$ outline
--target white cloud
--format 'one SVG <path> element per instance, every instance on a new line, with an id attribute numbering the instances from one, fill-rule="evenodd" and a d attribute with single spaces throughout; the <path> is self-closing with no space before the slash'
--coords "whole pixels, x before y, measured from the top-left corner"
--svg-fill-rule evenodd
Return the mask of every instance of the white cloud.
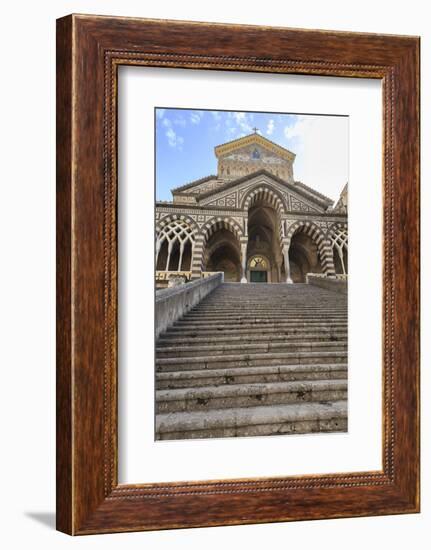
<path id="1" fill-rule="evenodd" d="M 245 135 L 251 133 L 252 129 L 251 121 L 248 113 L 240 112 L 228 112 L 226 119 L 226 125 L 228 126 L 228 130 L 233 133 L 236 132 L 240 132 Z"/>
<path id="2" fill-rule="evenodd" d="M 268 122 L 266 130 L 266 134 L 268 135 L 272 135 L 274 131 L 275 125 L 273 118 L 272 120 L 271 118 Z"/>
<path id="3" fill-rule="evenodd" d="M 174 131 L 172 127 L 169 127 L 166 132 L 166 137 L 168 138 L 168 142 L 170 146 L 179 150 L 182 151 L 182 146 L 184 142 L 184 138 L 180 136 Z"/>
<path id="4" fill-rule="evenodd" d="M 203 116 L 203 111 L 192 111 L 190 115 L 190 121 L 194 124 L 199 124 Z"/>
<path id="5" fill-rule="evenodd" d="M 251 120 L 248 114 L 243 112 L 232 112 L 234 113 L 229 113 L 233 118 L 235 121 L 237 125 L 239 130 L 245 135 L 249 133 L 251 133 L 252 129 Z"/>
<path id="6" fill-rule="evenodd" d="M 171 122 L 168 118 L 163 118 L 162 121 L 163 126 L 167 127 L 171 127 L 172 123 Z"/>
<path id="7" fill-rule="evenodd" d="M 165 111 L 166 110 L 162 108 L 158 108 L 157 110 L 156 108 L 156 117 L 159 119 L 163 119 Z"/>
<path id="8" fill-rule="evenodd" d="M 217 111 L 211 111 L 211 114 L 213 118 L 216 122 L 219 122 L 222 118 L 221 114 Z"/>
<path id="9" fill-rule="evenodd" d="M 284 135 L 287 141 L 283 145 L 296 154 L 294 166 L 294 176 L 296 180 L 301 181 L 305 184 L 326 195 L 335 201 L 338 197 L 348 179 L 348 157 L 349 153 L 348 136 L 348 117 L 314 116 L 309 116 L 297 116 L 293 122 L 284 128 Z"/>
<path id="10" fill-rule="evenodd" d="M 226 128 L 225 137 L 226 141 L 230 141 L 234 139 L 237 132 L 237 128 L 235 126 L 231 126 L 231 127 Z"/>

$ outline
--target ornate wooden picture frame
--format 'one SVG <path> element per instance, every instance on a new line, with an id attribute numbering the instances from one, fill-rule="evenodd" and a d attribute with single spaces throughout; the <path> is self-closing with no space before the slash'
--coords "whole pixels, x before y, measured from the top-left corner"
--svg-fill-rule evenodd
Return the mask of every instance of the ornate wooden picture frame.
<path id="1" fill-rule="evenodd" d="M 419 512 L 419 38 L 414 37 L 171 21 L 71 15 L 57 21 L 57 529 L 69 534 L 82 534 L 285 521 Z M 120 65 L 182 68 L 381 79 L 383 91 L 383 249 L 383 410 L 382 471 L 251 479 L 197 481 L 130 485 L 118 484 L 117 335 L 117 70 Z"/>

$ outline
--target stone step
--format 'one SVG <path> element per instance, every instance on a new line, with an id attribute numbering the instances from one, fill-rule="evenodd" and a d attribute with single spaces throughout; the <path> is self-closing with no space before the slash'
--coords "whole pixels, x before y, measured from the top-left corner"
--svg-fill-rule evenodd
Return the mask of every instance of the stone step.
<path id="1" fill-rule="evenodd" d="M 254 436 L 326 432 L 347 431 L 347 404 L 345 400 L 327 403 L 303 403 L 227 409 L 159 414 L 156 417 L 156 439 L 160 440 L 177 439 L 188 439 L 212 437 L 229 437 Z"/>
<path id="2" fill-rule="evenodd" d="M 319 302 L 314 304 L 306 303 L 302 300 L 296 303 L 291 300 L 284 300 L 280 299 L 276 300 L 262 300 L 258 301 L 242 300 L 236 301 L 238 300 L 231 300 L 224 302 L 216 301 L 212 303 L 205 302 L 205 300 L 194 306 L 193 311 L 216 310 L 228 308 L 230 309 L 234 306 L 242 309 L 257 308 L 262 308 L 271 305 L 282 306 L 288 309 L 293 309 L 298 306 L 305 310 L 314 311 L 321 309 L 334 309 L 343 310 L 346 304 L 337 302 Z"/>
<path id="3" fill-rule="evenodd" d="M 347 379 L 347 365 L 343 363 L 329 364 L 298 364 L 275 366 L 256 366 L 240 368 L 205 369 L 199 370 L 184 370 L 168 372 L 157 372 L 156 377 L 156 389 L 164 389 L 188 388 L 215 385 L 213 386 L 255 383 L 315 380 Z"/>
<path id="4" fill-rule="evenodd" d="M 330 323 L 315 323 L 304 322 L 306 323 L 279 321 L 266 322 L 268 323 L 259 322 L 253 323 L 225 323 L 177 323 L 166 331 L 161 337 L 170 334 L 185 334 L 189 333 L 196 334 L 212 334 L 219 337 L 222 333 L 230 332 L 232 335 L 241 334 L 245 331 L 251 334 L 256 333 L 263 334 L 270 333 L 274 334 L 297 329 L 304 329 L 316 331 L 339 329 L 347 331 L 348 327 L 346 321 L 334 321 Z"/>
<path id="5" fill-rule="evenodd" d="M 252 302 L 246 299 L 243 299 L 238 301 L 231 299 L 225 303 L 217 302 L 210 304 L 204 301 L 194 307 L 193 311 L 213 310 L 237 307 L 243 309 L 260 308 L 270 306 L 281 307 L 289 309 L 301 308 L 310 311 L 315 311 L 319 309 L 336 309 L 340 310 L 345 309 L 347 303 L 338 302 L 326 302 L 306 303 L 303 301 L 294 302 L 291 300 L 263 300 L 256 302 Z"/>
<path id="6" fill-rule="evenodd" d="M 319 380 L 313 381 L 262 383 L 227 385 L 169 390 L 157 390 L 156 395 L 156 414 L 165 413 L 195 411 L 207 411 L 217 409 L 274 405 L 278 404 L 337 401 L 347 399 L 347 380 Z"/>
<path id="7" fill-rule="evenodd" d="M 345 363 L 347 359 L 347 351 L 308 351 L 304 352 L 258 353 L 222 355 L 218 356 L 190 357 L 160 358 L 156 358 L 156 372 L 165 371 L 172 371 L 184 369 L 189 370 L 193 370 L 242 367 L 272 365 L 297 364 L 330 363 Z"/>
<path id="8" fill-rule="evenodd" d="M 226 282 L 217 288 L 217 292 L 234 292 L 236 287 L 241 292 L 256 292 L 257 289 L 260 292 L 272 292 L 270 291 L 287 293 L 302 292 L 329 294 L 333 294 L 333 292 L 323 288 L 311 286 L 306 283 L 297 283 L 293 284 L 279 283 L 254 283 L 250 282 L 246 284 Z"/>
<path id="9" fill-rule="evenodd" d="M 265 342 L 218 344 L 212 343 L 205 345 L 194 344 L 180 347 L 176 346 L 159 346 L 155 349 L 157 358 L 172 357 L 198 357 L 215 356 L 238 353 L 250 353 L 279 352 L 283 351 L 292 352 L 317 351 L 319 350 L 326 351 L 343 351 L 347 349 L 347 342 L 336 342 L 332 341 L 328 342 Z"/>
<path id="10" fill-rule="evenodd" d="M 205 300 L 194 306 L 195 309 L 199 309 L 227 307 L 237 306 L 242 307 L 262 307 L 266 305 L 282 305 L 287 308 L 302 307 L 310 310 L 320 308 L 341 308 L 347 306 L 347 301 L 334 300 L 330 301 L 326 300 L 312 301 L 303 298 L 299 300 L 285 299 L 281 297 L 275 297 L 272 299 L 265 298 L 257 300 L 252 300 L 246 297 L 234 298 L 233 297 L 223 301 L 217 300 L 213 302 L 209 302 Z"/>
<path id="11" fill-rule="evenodd" d="M 286 295 L 285 293 L 265 294 L 256 294 L 249 295 L 241 293 L 233 293 L 224 295 L 224 296 L 214 292 L 199 303 L 202 304 L 223 304 L 231 302 L 240 303 L 240 302 L 261 303 L 270 301 L 273 302 L 281 301 L 287 303 L 303 303 L 304 305 L 327 304 L 338 304 L 347 303 L 347 299 L 346 295 L 334 293 L 330 295 L 314 295 L 300 294 Z"/>
<path id="12" fill-rule="evenodd" d="M 322 334 L 334 331 L 347 331 L 347 323 L 316 324 L 310 323 L 294 324 L 296 323 L 267 323 L 263 325 L 258 324 L 248 325 L 220 325 L 214 326 L 200 325 L 188 326 L 187 328 L 181 327 L 171 327 L 161 336 L 190 336 L 194 337 L 198 335 L 203 337 L 207 335 L 223 336 L 226 335 L 249 335 L 252 337 L 257 334 L 267 335 L 268 334 L 290 335 L 295 334 L 306 334 L 310 332 L 318 331 Z"/>
<path id="13" fill-rule="evenodd" d="M 269 325 L 267 324 L 277 325 L 281 324 L 291 326 L 309 326 L 322 324 L 325 326 L 332 325 L 330 326 L 341 325 L 347 326 L 347 319 L 314 319 L 294 318 L 258 317 L 253 317 L 236 319 L 232 317 L 224 319 L 192 319 L 187 316 L 185 316 L 174 324 L 174 327 L 208 326 L 219 326 L 250 325 Z"/>
<path id="14" fill-rule="evenodd" d="M 314 300 L 308 297 L 303 296 L 297 297 L 287 297 L 276 295 L 273 297 L 260 297 L 256 298 L 250 297 L 244 297 L 240 295 L 233 295 L 222 299 L 218 296 L 211 297 L 211 295 L 195 305 L 195 308 L 216 307 L 231 306 L 233 303 L 244 307 L 249 304 L 258 307 L 269 303 L 274 304 L 282 303 L 289 307 L 295 305 L 301 304 L 300 305 L 307 308 L 315 308 L 320 306 L 325 307 L 341 307 L 347 304 L 346 298 L 326 299 L 320 297 Z"/>
<path id="15" fill-rule="evenodd" d="M 311 342 L 325 341 L 342 342 L 347 341 L 347 330 L 333 330 L 325 332 L 309 332 L 293 334 L 282 333 L 278 334 L 270 333 L 262 334 L 259 330 L 254 334 L 245 334 L 233 336 L 230 331 L 223 336 L 214 335 L 198 336 L 184 336 L 175 334 L 169 335 L 166 334 L 158 339 L 157 343 L 157 347 L 182 346 L 205 344 L 239 343 L 268 342 L 304 342 L 302 341 Z"/>
<path id="16" fill-rule="evenodd" d="M 333 292 L 329 294 L 323 294 L 295 293 L 291 294 L 283 292 L 267 293 L 254 293 L 250 294 L 242 292 L 228 293 L 221 293 L 216 290 L 204 299 L 200 304 L 207 304 L 226 303 L 230 301 L 238 302 L 246 300 L 252 302 L 276 301 L 278 300 L 286 302 L 295 303 L 303 302 L 307 305 L 321 303 L 347 303 L 347 295 L 340 294 Z"/>
<path id="17" fill-rule="evenodd" d="M 212 313 L 195 313 L 194 311 L 190 311 L 185 317 L 187 319 L 233 319 L 237 320 L 248 319 L 270 319 L 275 318 L 298 319 L 347 319 L 347 312 L 339 313 L 321 311 L 317 313 L 310 313 L 296 310 L 290 311 L 286 311 L 280 308 L 275 309 L 270 307 L 268 310 L 258 311 L 253 310 L 249 311 L 240 312 L 233 310 L 228 312 Z"/>
<path id="18" fill-rule="evenodd" d="M 278 313 L 260 313 L 262 314 L 257 313 L 244 314 L 218 315 L 201 315 L 189 314 L 183 317 L 179 322 L 191 324 L 192 323 L 214 323 L 227 322 L 225 323 L 239 322 L 243 323 L 249 321 L 254 323 L 259 322 L 271 321 L 276 322 L 295 322 L 318 321 L 323 322 L 342 321 L 347 322 L 348 319 L 346 315 L 329 315 L 322 314 L 310 315 L 297 313 L 293 315 L 286 314 L 282 312 Z"/>
<path id="19" fill-rule="evenodd" d="M 217 310 L 211 310 L 207 309 L 203 310 L 191 310 L 187 315 L 206 316 L 222 316 L 229 317 L 232 315 L 240 316 L 253 314 L 252 315 L 257 316 L 277 314 L 283 314 L 287 316 L 295 316 L 302 315 L 313 316 L 317 315 L 334 316 L 346 316 L 347 314 L 346 308 L 341 309 L 329 308 L 326 310 L 321 308 L 314 310 L 306 310 L 302 308 L 294 308 L 292 309 L 283 307 L 280 303 L 271 307 L 251 308 L 246 308 L 234 307 Z"/>

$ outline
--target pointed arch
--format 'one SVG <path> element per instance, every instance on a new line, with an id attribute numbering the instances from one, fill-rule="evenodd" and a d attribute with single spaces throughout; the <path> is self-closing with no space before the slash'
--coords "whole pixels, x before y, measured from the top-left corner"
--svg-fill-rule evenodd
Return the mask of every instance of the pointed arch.
<path id="1" fill-rule="evenodd" d="M 185 214 L 168 214 L 159 220 L 156 224 L 156 235 L 158 235 L 165 227 L 174 222 L 183 222 L 187 224 L 190 228 L 193 235 L 195 235 L 199 230 L 199 228 L 195 220 L 194 220 L 189 216 Z"/>
<path id="2" fill-rule="evenodd" d="M 280 192 L 265 182 L 260 183 L 247 190 L 242 200 L 242 209 L 248 212 L 251 208 L 259 202 L 261 202 L 273 208 L 277 214 L 278 235 L 280 243 L 284 237 L 284 227 L 282 219 L 287 210 L 285 200 Z"/>
<path id="3" fill-rule="evenodd" d="M 279 191 L 272 187 L 267 183 L 263 182 L 258 184 L 247 190 L 242 199 L 240 207 L 244 210 L 247 211 L 260 200 L 268 204 L 274 208 L 280 216 L 286 213 L 287 207 L 285 200 Z"/>
<path id="4" fill-rule="evenodd" d="M 308 220 L 299 220 L 294 223 L 290 225 L 286 233 L 286 238 L 290 241 L 294 234 L 299 232 L 303 232 L 311 237 L 316 243 L 321 240 L 325 238 L 323 231 L 313 222 Z"/>
<path id="5" fill-rule="evenodd" d="M 215 216 L 206 222 L 202 227 L 198 236 L 201 240 L 202 253 L 200 260 L 201 269 L 207 269 L 211 265 L 210 269 L 216 269 L 225 273 L 226 280 L 235 282 L 240 280 L 241 270 L 241 244 L 246 238 L 243 230 L 238 222 L 229 217 Z M 217 250 L 224 250 L 225 257 L 221 265 L 220 258 L 216 259 L 218 255 Z M 226 238 L 222 231 L 227 231 L 233 238 Z M 217 241 L 222 238 L 218 247 Z"/>
<path id="6" fill-rule="evenodd" d="M 229 217 L 224 217 L 215 216 L 209 220 L 202 226 L 201 230 L 201 234 L 203 238 L 205 244 L 213 234 L 217 231 L 221 229 L 225 229 L 231 232 L 235 236 L 239 244 L 244 238 L 244 232 L 240 225 L 234 220 Z"/>
<path id="7" fill-rule="evenodd" d="M 306 220 L 299 220 L 292 224 L 289 228 L 286 235 L 286 242 L 289 247 L 294 235 L 300 232 L 302 232 L 310 237 L 316 244 L 319 254 L 323 272 L 329 277 L 335 276 L 335 271 L 333 259 L 333 250 L 330 241 L 325 236 L 322 230 L 313 222 Z"/>
<path id="8" fill-rule="evenodd" d="M 160 270 L 169 271 L 169 270 L 180 271 L 184 266 L 183 259 L 188 257 L 186 263 L 190 265 L 197 232 L 197 226 L 192 219 L 184 215 L 173 214 L 164 217 L 156 226 L 156 245 L 155 249 L 156 255 L 156 268 Z M 164 265 L 157 265 L 162 263 Z"/>

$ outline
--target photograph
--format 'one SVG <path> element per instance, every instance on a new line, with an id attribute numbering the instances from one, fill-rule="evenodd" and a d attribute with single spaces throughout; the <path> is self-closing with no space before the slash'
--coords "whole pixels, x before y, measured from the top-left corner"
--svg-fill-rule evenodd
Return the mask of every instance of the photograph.
<path id="1" fill-rule="evenodd" d="M 189 109 L 161 106 L 154 109 L 155 171 L 155 440 L 172 440 L 292 435 L 348 431 L 348 221 L 349 117 L 341 113 L 329 114 Z"/>

